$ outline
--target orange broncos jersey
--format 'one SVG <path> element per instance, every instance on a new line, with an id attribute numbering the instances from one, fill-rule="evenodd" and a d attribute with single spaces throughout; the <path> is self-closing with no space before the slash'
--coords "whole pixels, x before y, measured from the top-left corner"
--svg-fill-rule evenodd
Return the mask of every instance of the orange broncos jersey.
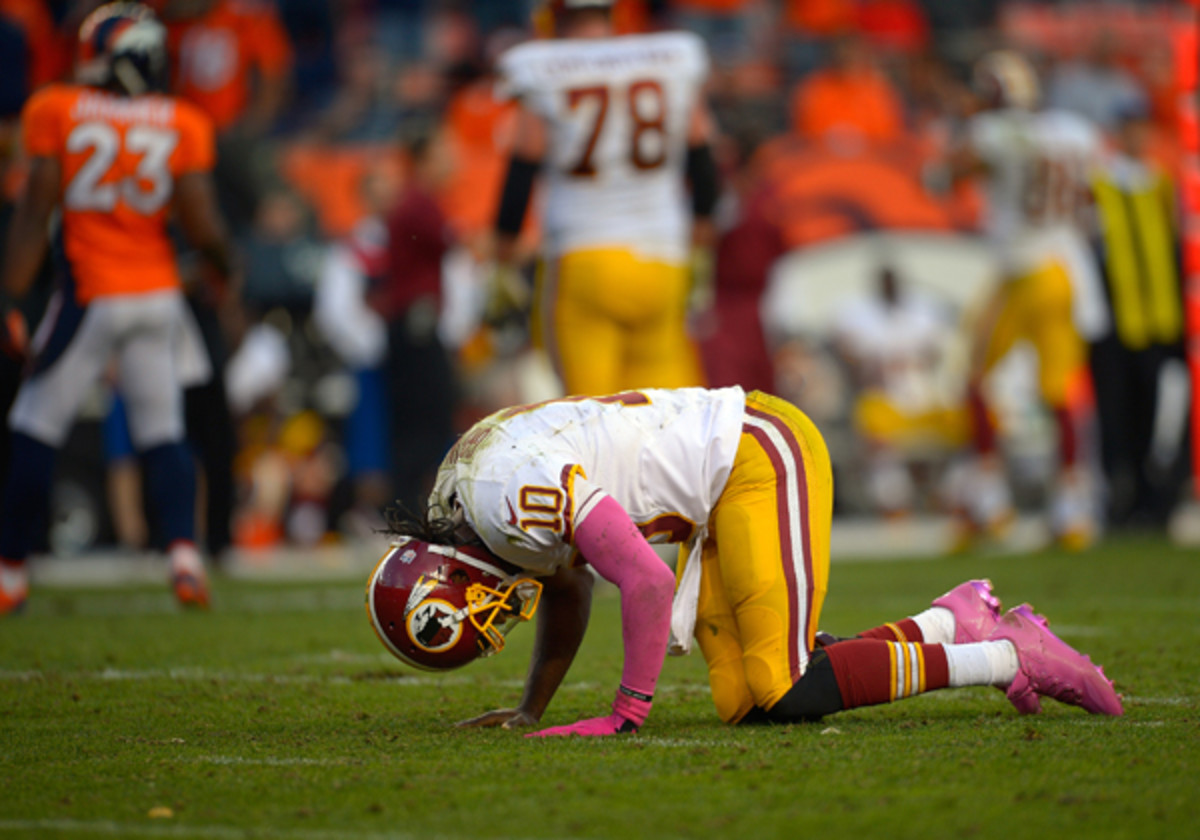
<path id="1" fill-rule="evenodd" d="M 143 293 L 178 286 L 179 280 L 173 249 L 165 225 L 177 175 L 211 169 L 215 159 L 212 123 L 195 107 L 167 96 L 120 97 L 94 88 L 71 85 L 52 85 L 37 92 L 24 107 L 22 131 L 26 152 L 32 157 L 53 157 L 62 165 L 61 238 L 79 303 L 85 303 L 98 296 Z"/>
<path id="2" fill-rule="evenodd" d="M 211 10 L 196 19 L 180 21 L 168 21 L 169 51 L 176 59 L 173 81 L 175 93 L 198 105 L 211 116 L 218 129 L 222 132 L 241 117 L 250 98 L 254 72 L 270 78 L 290 73 L 293 53 L 288 36 L 273 6 L 258 0 L 218 0 Z"/>

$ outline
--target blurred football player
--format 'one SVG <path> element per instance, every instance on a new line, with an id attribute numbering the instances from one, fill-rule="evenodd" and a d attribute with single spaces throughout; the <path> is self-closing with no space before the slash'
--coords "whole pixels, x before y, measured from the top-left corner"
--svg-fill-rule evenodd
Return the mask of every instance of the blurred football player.
<path id="1" fill-rule="evenodd" d="M 169 547 L 171 577 L 177 599 L 184 604 L 208 605 L 208 588 L 204 566 L 193 541 L 195 468 L 184 440 L 182 395 L 174 343 L 185 309 L 166 219 L 172 211 L 194 246 L 223 277 L 230 274 L 230 257 L 208 174 L 214 162 L 211 122 L 192 106 L 163 95 L 166 63 L 165 31 L 147 7 L 136 3 L 111 3 L 92 12 L 80 29 L 78 84 L 54 84 L 33 95 L 23 111 L 24 144 L 31 161 L 29 180 L 12 220 L 0 288 L 15 299 L 23 296 L 47 247 L 52 218 L 58 213 L 52 237 L 59 289 L 33 339 L 26 375 L 8 419 L 12 434 L 12 461 L 0 506 L 0 611 L 10 612 L 23 604 L 29 591 L 25 565 L 37 521 L 43 521 L 50 494 L 54 459 L 85 399 L 110 360 L 115 357 L 120 391 L 125 396 L 132 439 L 145 464 L 147 487 Z"/>
<path id="2" fill-rule="evenodd" d="M 541 173 L 544 185 L 541 225 L 544 249 L 535 312 L 539 340 L 554 364 L 568 394 L 601 394 L 629 387 L 702 385 L 698 354 L 686 331 L 693 221 L 709 219 L 717 197 L 716 169 L 709 144 L 714 127 L 701 89 L 709 68 L 703 43 L 695 34 L 681 32 L 615 36 L 610 18 L 611 0 L 552 0 L 541 10 L 555 38 L 521 44 L 502 55 L 499 63 L 500 91 L 519 102 L 512 155 L 497 214 L 497 288 L 514 287 L 512 263 L 535 178 Z M 696 224 L 695 236 L 701 240 L 712 238 L 707 224 Z"/>
<path id="3" fill-rule="evenodd" d="M 904 283 L 895 267 L 885 264 L 880 267 L 872 293 L 849 300 L 835 314 L 833 328 L 834 347 L 847 366 L 855 389 L 853 413 L 854 429 L 864 445 L 864 485 L 871 503 L 884 515 L 895 516 L 912 510 L 917 490 L 910 462 L 929 452 L 947 452 L 961 448 L 966 438 L 966 413 L 959 407 L 948 407 L 938 386 L 937 368 L 952 338 L 953 323 L 950 313 L 935 300 Z"/>
<path id="4" fill-rule="evenodd" d="M 1022 712 L 1037 712 L 1042 694 L 1100 713 L 1121 714 L 1121 702 L 1098 668 L 1054 636 L 1026 604 L 1003 615 L 987 581 L 968 581 L 916 616 L 817 648 L 816 634 L 829 579 L 832 476 L 828 453 L 818 429 L 797 408 L 776 397 L 734 388 L 632 391 L 598 398 L 577 397 L 503 410 L 472 426 L 445 458 L 424 521 L 396 521 L 396 531 L 410 536 L 383 558 L 368 583 L 368 612 L 379 638 L 401 659 L 427 669 L 453 668 L 503 645 L 497 627 L 538 613 L 537 635 L 523 698 L 518 708 L 490 711 L 465 725 L 517 727 L 537 724 L 572 662 L 587 627 L 594 572 L 620 589 L 624 667 L 610 714 L 540 731 L 540 735 L 612 735 L 640 728 L 649 713 L 668 644 L 685 653 L 695 637 L 708 664 L 712 697 L 720 718 L 728 723 L 809 721 L 840 710 L 883 703 L 941 688 L 969 685 L 999 685 Z M 676 577 L 651 546 L 651 541 L 689 546 Z M 533 578 L 541 596 L 520 588 Z"/>
<path id="5" fill-rule="evenodd" d="M 1060 111 L 1038 111 L 1039 85 L 1033 66 L 1016 52 L 1000 51 L 985 56 L 976 66 L 974 83 L 984 107 L 967 125 L 968 141 L 957 162 L 958 174 L 981 175 L 985 198 L 984 232 L 998 259 L 1001 280 L 976 329 L 968 388 L 975 449 L 979 458 L 965 498 L 965 536 L 997 530 L 1012 516 L 1012 504 L 996 447 L 996 431 L 983 397 L 982 380 L 1019 340 L 1027 340 L 1038 353 L 1038 394 L 1053 416 L 1058 438 L 1059 462 L 1050 515 L 1053 534 L 1067 548 L 1082 548 L 1094 539 L 1095 512 L 1081 458 L 1077 418 L 1072 410 L 1073 389 L 1087 365 L 1084 340 L 1104 330 L 1106 318 L 1097 268 L 1087 243 L 1086 216 L 1090 202 L 1089 177 L 1101 150 L 1101 136 L 1095 127 L 1078 115 Z"/>

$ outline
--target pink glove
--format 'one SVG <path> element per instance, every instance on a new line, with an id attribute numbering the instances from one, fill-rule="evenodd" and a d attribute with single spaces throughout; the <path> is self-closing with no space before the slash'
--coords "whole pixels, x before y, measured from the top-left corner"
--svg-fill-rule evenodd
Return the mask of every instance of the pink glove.
<path id="1" fill-rule="evenodd" d="M 635 732 L 637 728 L 635 724 L 618 714 L 614 713 L 608 716 L 582 720 L 573 724 L 549 728 L 531 733 L 527 733 L 524 737 L 550 737 L 575 735 L 587 737 L 604 736 Z"/>
<path id="2" fill-rule="evenodd" d="M 572 735 L 587 736 L 602 736 L 636 732 L 648 715 L 652 704 L 652 697 L 631 690 L 621 685 L 613 702 L 613 714 L 605 717 L 582 720 L 574 724 L 550 728 L 527 734 L 526 737 L 566 736 Z"/>

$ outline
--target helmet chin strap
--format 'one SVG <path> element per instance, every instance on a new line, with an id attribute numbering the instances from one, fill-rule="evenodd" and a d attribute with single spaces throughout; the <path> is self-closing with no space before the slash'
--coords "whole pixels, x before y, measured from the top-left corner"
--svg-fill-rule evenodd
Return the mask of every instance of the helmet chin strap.
<path id="1" fill-rule="evenodd" d="M 115 60 L 112 67 L 112 73 L 126 93 L 130 96 L 138 96 L 147 92 L 148 86 L 140 73 L 127 58 L 122 57 Z"/>

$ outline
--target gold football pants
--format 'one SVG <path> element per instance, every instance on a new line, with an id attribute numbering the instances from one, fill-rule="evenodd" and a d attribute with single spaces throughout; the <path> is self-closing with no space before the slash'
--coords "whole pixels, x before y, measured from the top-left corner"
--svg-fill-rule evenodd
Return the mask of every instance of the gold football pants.
<path id="1" fill-rule="evenodd" d="M 709 520 L 709 536 L 703 548 L 701 581 L 695 635 L 707 662 L 713 699 L 721 719 L 735 723 L 756 706 L 768 709 L 781 699 L 806 670 L 828 584 L 833 485 L 829 454 L 818 430 L 806 416 L 786 401 L 758 392 L 749 393 L 742 435 L 730 477 Z"/>
<path id="2" fill-rule="evenodd" d="M 983 363 L 985 373 L 1001 360 L 1019 339 L 1026 339 L 1033 345 L 1038 355 L 1038 378 L 1040 395 L 1045 403 L 1055 409 L 1068 405 L 1072 382 L 1085 362 L 1085 346 L 1075 327 L 1073 318 L 1071 281 L 1064 267 L 1056 261 L 1044 263 L 1036 269 L 1012 280 L 1004 287 L 1001 308 L 987 340 Z"/>
<path id="3" fill-rule="evenodd" d="M 686 330 L 687 301 L 690 282 L 686 265 L 642 259 L 621 249 L 591 249 L 569 253 L 543 264 L 539 279 L 538 309 L 535 313 L 539 343 L 545 349 L 560 376 L 567 394 L 597 395 L 644 387 L 684 387 L 704 384 L 697 351 Z"/>

